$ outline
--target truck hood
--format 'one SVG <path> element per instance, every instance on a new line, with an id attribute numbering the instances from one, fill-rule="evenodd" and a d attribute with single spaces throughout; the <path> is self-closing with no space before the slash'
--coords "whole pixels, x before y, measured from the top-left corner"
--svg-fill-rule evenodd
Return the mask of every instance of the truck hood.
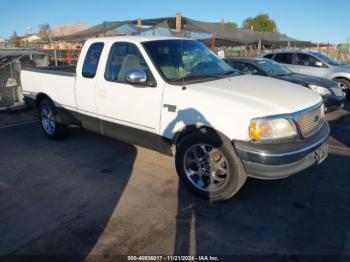
<path id="1" fill-rule="evenodd" d="M 233 77 L 212 81 L 190 85 L 191 89 L 195 89 L 199 92 L 205 92 L 212 96 L 220 96 L 224 99 L 228 99 L 233 102 L 240 103 L 244 107 L 258 111 L 259 116 L 270 115 L 296 112 L 311 107 L 322 102 L 321 96 L 317 93 L 309 89 L 299 85 L 285 81 L 267 77 L 247 75 L 240 75 Z"/>

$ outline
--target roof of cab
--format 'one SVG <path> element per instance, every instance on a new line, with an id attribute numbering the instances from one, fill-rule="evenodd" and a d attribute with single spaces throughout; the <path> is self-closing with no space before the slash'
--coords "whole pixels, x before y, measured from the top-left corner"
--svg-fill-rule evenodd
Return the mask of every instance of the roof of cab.
<path id="1" fill-rule="evenodd" d="M 166 36 L 112 36 L 110 37 L 106 37 L 92 38 L 87 40 L 87 41 L 92 42 L 110 42 L 121 41 L 134 42 L 132 43 L 139 42 L 144 42 L 162 40 L 193 40 L 191 39 L 178 37 Z"/>

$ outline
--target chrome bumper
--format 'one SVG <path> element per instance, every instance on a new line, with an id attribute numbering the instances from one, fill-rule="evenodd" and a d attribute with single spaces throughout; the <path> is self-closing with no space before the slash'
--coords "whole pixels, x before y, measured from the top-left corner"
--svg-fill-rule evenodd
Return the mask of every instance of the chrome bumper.
<path id="1" fill-rule="evenodd" d="M 324 122 L 322 126 L 318 132 L 308 139 L 281 144 L 256 144 L 248 142 L 234 141 L 234 146 L 238 154 L 241 159 L 248 176 L 263 179 L 277 179 L 286 177 L 299 172 L 315 164 L 320 163 L 327 157 L 328 151 L 328 139 L 330 130 L 328 123 Z"/>

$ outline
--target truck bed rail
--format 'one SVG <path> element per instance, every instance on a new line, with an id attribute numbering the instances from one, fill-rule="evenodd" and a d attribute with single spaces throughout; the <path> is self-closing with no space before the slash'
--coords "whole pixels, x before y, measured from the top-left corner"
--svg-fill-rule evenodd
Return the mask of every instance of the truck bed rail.
<path id="1" fill-rule="evenodd" d="M 75 77 L 76 73 L 76 66 L 74 65 L 70 66 L 59 66 L 43 67 L 29 68 L 25 68 L 21 70 L 24 71 L 29 71 L 41 73 L 59 75 L 64 76 L 68 76 Z"/>

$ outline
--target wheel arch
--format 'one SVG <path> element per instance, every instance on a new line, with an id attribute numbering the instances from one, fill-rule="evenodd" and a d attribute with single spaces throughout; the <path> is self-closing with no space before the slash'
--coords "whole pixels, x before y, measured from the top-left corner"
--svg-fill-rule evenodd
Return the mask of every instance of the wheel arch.
<path id="1" fill-rule="evenodd" d="M 228 138 L 226 135 L 219 131 L 211 127 L 203 125 L 202 126 L 192 125 L 188 125 L 181 129 L 182 130 L 177 131 L 172 140 L 172 144 L 176 147 L 178 146 L 185 137 L 196 132 L 209 133 L 215 133 L 221 137 L 224 137 L 228 139 Z"/>
<path id="2" fill-rule="evenodd" d="M 41 102 L 42 101 L 45 99 L 49 99 L 52 103 L 53 102 L 52 100 L 47 94 L 43 93 L 39 93 L 36 97 L 35 101 L 36 105 L 36 106 L 38 109 Z"/>
<path id="3" fill-rule="evenodd" d="M 345 76 L 336 76 L 332 78 L 332 80 L 343 79 L 348 80 L 346 81 L 350 81 L 350 78 Z"/>

